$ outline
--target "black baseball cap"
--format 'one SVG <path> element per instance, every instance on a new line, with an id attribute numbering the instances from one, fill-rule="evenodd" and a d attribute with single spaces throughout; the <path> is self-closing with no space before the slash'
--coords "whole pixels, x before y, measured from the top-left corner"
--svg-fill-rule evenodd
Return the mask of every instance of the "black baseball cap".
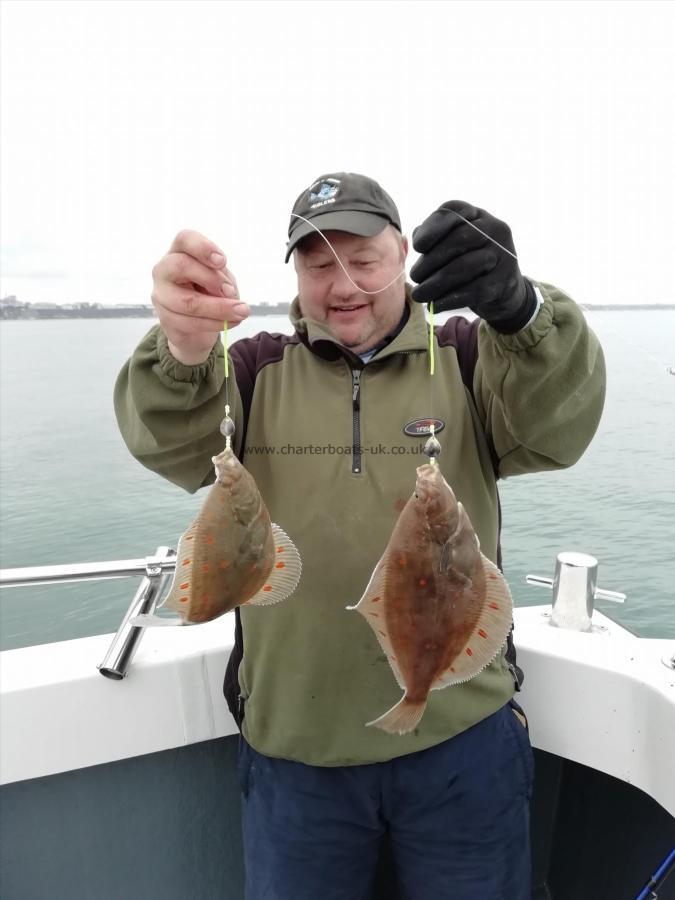
<path id="1" fill-rule="evenodd" d="M 380 233 L 390 223 L 401 233 L 400 217 L 396 206 L 390 196 L 371 178 L 359 174 L 339 172 L 320 177 L 296 199 L 289 225 L 285 262 L 287 262 L 298 243 L 315 230 L 336 230 L 363 236 L 373 236 Z"/>

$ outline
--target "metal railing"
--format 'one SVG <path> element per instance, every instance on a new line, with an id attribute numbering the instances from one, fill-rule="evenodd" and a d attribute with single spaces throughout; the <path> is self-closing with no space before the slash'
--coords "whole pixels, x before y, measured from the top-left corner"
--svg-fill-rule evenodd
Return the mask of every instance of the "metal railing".
<path id="1" fill-rule="evenodd" d="M 116 680 L 123 679 L 141 640 L 144 628 L 129 624 L 130 620 L 137 615 L 153 613 L 175 571 L 176 553 L 174 549 L 162 546 L 157 548 L 155 555 L 144 559 L 135 559 L 48 566 L 6 569 L 0 570 L 0 588 L 92 581 L 109 580 L 137 576 L 143 576 L 140 584 L 104 658 L 97 668 L 103 676 Z"/>

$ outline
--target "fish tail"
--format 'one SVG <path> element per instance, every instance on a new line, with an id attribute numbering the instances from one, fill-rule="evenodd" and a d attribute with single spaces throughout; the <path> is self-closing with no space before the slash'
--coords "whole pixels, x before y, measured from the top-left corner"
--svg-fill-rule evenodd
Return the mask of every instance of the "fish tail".
<path id="1" fill-rule="evenodd" d="M 427 700 L 416 701 L 409 698 L 407 693 L 396 705 L 376 720 L 366 723 L 369 726 L 375 726 L 391 734 L 404 734 L 410 732 L 419 724 L 426 707 Z"/>

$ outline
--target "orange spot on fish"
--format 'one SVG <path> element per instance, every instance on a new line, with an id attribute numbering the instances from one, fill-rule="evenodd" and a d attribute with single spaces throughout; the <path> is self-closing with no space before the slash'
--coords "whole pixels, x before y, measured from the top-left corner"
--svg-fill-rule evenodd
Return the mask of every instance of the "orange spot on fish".
<path id="1" fill-rule="evenodd" d="M 467 647 L 466 650 L 467 655 L 472 656 L 473 654 L 473 653 L 472 649 Z"/>
<path id="2" fill-rule="evenodd" d="M 400 556 L 398 559 L 398 565 L 404 568 L 407 564 L 406 558 L 404 556 Z"/>
<path id="3" fill-rule="evenodd" d="M 488 604 L 491 609 L 499 610 L 499 605 L 493 602 L 492 602 Z"/>
<path id="4" fill-rule="evenodd" d="M 205 540 L 206 543 L 208 544 L 212 544 L 214 540 L 214 539 L 212 535 L 208 535 Z"/>
<path id="5" fill-rule="evenodd" d="M 219 569 L 223 570 L 227 568 L 229 565 L 229 560 L 221 560 L 219 564 Z"/>
<path id="6" fill-rule="evenodd" d="M 483 638 L 487 638 L 487 634 L 484 630 L 480 629 L 478 631 L 479 636 L 480 636 Z"/>
<path id="7" fill-rule="evenodd" d="M 285 567 L 285 563 L 280 561 L 275 566 L 276 568 L 281 569 Z"/>
<path id="8" fill-rule="evenodd" d="M 208 563 L 204 563 L 202 567 L 202 571 L 204 572 L 208 572 L 209 570 L 209 565 Z"/>
<path id="9" fill-rule="evenodd" d="M 371 602 L 376 603 L 374 602 L 379 602 L 381 598 L 379 597 L 381 596 L 377 596 L 373 598 L 372 598 Z"/>
<path id="10" fill-rule="evenodd" d="M 272 590 L 272 586 L 268 584 L 267 584 L 263 587 L 263 591 L 268 592 L 269 592 Z"/>
<path id="11" fill-rule="evenodd" d="M 188 565 L 192 562 L 191 561 L 190 559 L 186 559 L 183 561 L 183 565 Z"/>
<path id="12" fill-rule="evenodd" d="M 180 585 L 181 590 L 185 590 L 189 588 L 189 583 L 184 583 Z"/>
<path id="13" fill-rule="evenodd" d="M 279 548 L 278 546 L 276 552 L 279 553 L 280 553 L 284 552 L 285 548 L 280 546 Z"/>
<path id="14" fill-rule="evenodd" d="M 185 597 L 181 597 L 180 600 L 181 603 L 188 602 L 188 598 L 186 595 Z"/>
<path id="15" fill-rule="evenodd" d="M 427 579 L 423 578 L 420 578 L 418 582 L 419 587 L 423 587 L 427 585 Z"/>

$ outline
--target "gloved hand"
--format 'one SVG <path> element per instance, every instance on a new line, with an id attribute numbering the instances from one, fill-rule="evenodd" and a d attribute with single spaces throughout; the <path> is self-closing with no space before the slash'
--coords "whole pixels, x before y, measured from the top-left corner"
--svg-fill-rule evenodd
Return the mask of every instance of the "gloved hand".
<path id="1" fill-rule="evenodd" d="M 412 292 L 412 299 L 423 304 L 433 301 L 435 312 L 468 307 L 501 333 L 511 334 L 521 329 L 533 316 L 537 306 L 537 300 L 532 285 L 521 275 L 517 260 L 455 214 L 454 210 L 511 252 L 515 253 L 510 227 L 489 213 L 462 201 L 449 201 L 443 204 L 413 231 L 413 248 L 422 255 L 411 269 L 410 276 L 418 285 Z"/>

